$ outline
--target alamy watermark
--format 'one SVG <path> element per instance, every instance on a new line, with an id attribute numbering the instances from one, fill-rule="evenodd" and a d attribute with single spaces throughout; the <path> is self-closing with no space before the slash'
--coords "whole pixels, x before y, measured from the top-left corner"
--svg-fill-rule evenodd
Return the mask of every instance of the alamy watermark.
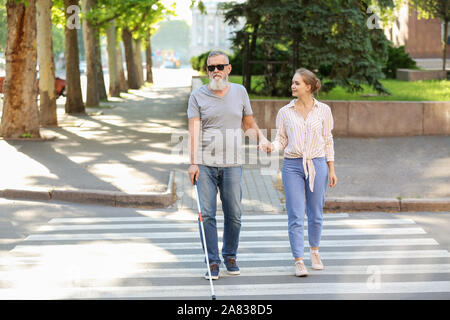
<path id="1" fill-rule="evenodd" d="M 369 265 L 366 271 L 366 274 L 370 274 L 366 282 L 366 285 L 369 290 L 377 290 L 381 288 L 381 269 L 379 266 L 375 265 Z"/>
<path id="2" fill-rule="evenodd" d="M 382 29 L 382 27 L 380 23 L 381 19 L 380 18 L 380 12 L 379 8 L 373 6 L 369 6 L 367 9 L 366 13 L 373 13 L 367 20 L 367 25 L 368 29 L 372 30 L 375 29 Z"/>
<path id="3" fill-rule="evenodd" d="M 68 15 L 66 25 L 67 28 L 71 30 L 76 29 L 81 29 L 80 17 L 80 13 L 81 9 L 78 5 L 72 5 L 67 8 L 66 14 L 67 13 Z"/>

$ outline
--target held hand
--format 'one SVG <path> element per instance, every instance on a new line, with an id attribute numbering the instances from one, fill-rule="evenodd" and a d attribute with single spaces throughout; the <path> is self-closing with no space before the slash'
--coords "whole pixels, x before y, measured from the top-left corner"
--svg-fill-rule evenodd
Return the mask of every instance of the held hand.
<path id="1" fill-rule="evenodd" d="M 272 152 L 274 149 L 274 147 L 272 143 L 266 139 L 265 139 L 261 141 L 259 145 L 259 149 L 268 153 Z"/>
<path id="2" fill-rule="evenodd" d="M 193 186 L 194 182 L 194 178 L 196 182 L 198 180 L 199 170 L 198 165 L 193 164 L 191 165 L 190 165 L 188 169 L 188 173 L 190 180 Z"/>
<path id="3" fill-rule="evenodd" d="M 329 175 L 329 186 L 332 188 L 336 186 L 338 180 L 336 174 L 334 172 L 330 172 Z"/>

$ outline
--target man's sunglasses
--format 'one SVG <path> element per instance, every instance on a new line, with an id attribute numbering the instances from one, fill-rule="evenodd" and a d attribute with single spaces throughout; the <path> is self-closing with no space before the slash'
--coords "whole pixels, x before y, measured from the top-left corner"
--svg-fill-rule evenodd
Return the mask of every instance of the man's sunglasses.
<path id="1" fill-rule="evenodd" d="M 230 64 L 220 64 L 218 65 L 211 65 L 207 66 L 207 69 L 211 72 L 213 72 L 215 69 L 216 67 L 219 71 L 223 71 L 225 66 L 227 66 Z"/>

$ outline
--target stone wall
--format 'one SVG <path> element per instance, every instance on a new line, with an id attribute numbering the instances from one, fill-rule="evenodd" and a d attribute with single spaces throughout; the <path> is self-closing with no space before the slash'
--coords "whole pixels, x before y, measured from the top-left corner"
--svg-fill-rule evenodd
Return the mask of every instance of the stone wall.
<path id="1" fill-rule="evenodd" d="M 410 81 L 433 80 L 442 80 L 447 79 L 447 72 L 443 70 L 421 70 L 401 69 L 397 69 L 396 76 L 398 80 L 406 81 Z"/>
<path id="2" fill-rule="evenodd" d="M 383 137 L 406 136 L 435 135 L 450 135 L 450 101 L 426 102 L 388 101 L 322 101 L 329 105 L 332 111 L 334 120 L 334 126 L 333 135 L 337 137 Z M 261 129 L 267 129 L 268 136 L 273 139 L 270 133 L 271 129 L 276 129 L 276 118 L 278 110 L 289 102 L 288 100 L 251 100 L 251 104 L 256 122 Z"/>

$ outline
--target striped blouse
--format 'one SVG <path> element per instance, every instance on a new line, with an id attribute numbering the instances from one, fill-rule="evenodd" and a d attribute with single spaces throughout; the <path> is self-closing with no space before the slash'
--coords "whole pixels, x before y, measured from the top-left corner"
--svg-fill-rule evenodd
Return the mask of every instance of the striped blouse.
<path id="1" fill-rule="evenodd" d="M 288 104 L 280 109 L 277 115 L 276 121 L 277 133 L 273 145 L 275 151 L 284 150 L 284 157 L 289 158 L 303 158 L 303 166 L 306 178 L 310 177 L 309 182 L 310 189 L 313 193 L 315 170 L 312 158 L 325 157 L 327 162 L 334 161 L 334 145 L 332 133 L 333 125 L 333 119 L 330 107 L 327 105 L 314 99 L 314 104 L 305 121 L 295 108 L 295 99 Z"/>

